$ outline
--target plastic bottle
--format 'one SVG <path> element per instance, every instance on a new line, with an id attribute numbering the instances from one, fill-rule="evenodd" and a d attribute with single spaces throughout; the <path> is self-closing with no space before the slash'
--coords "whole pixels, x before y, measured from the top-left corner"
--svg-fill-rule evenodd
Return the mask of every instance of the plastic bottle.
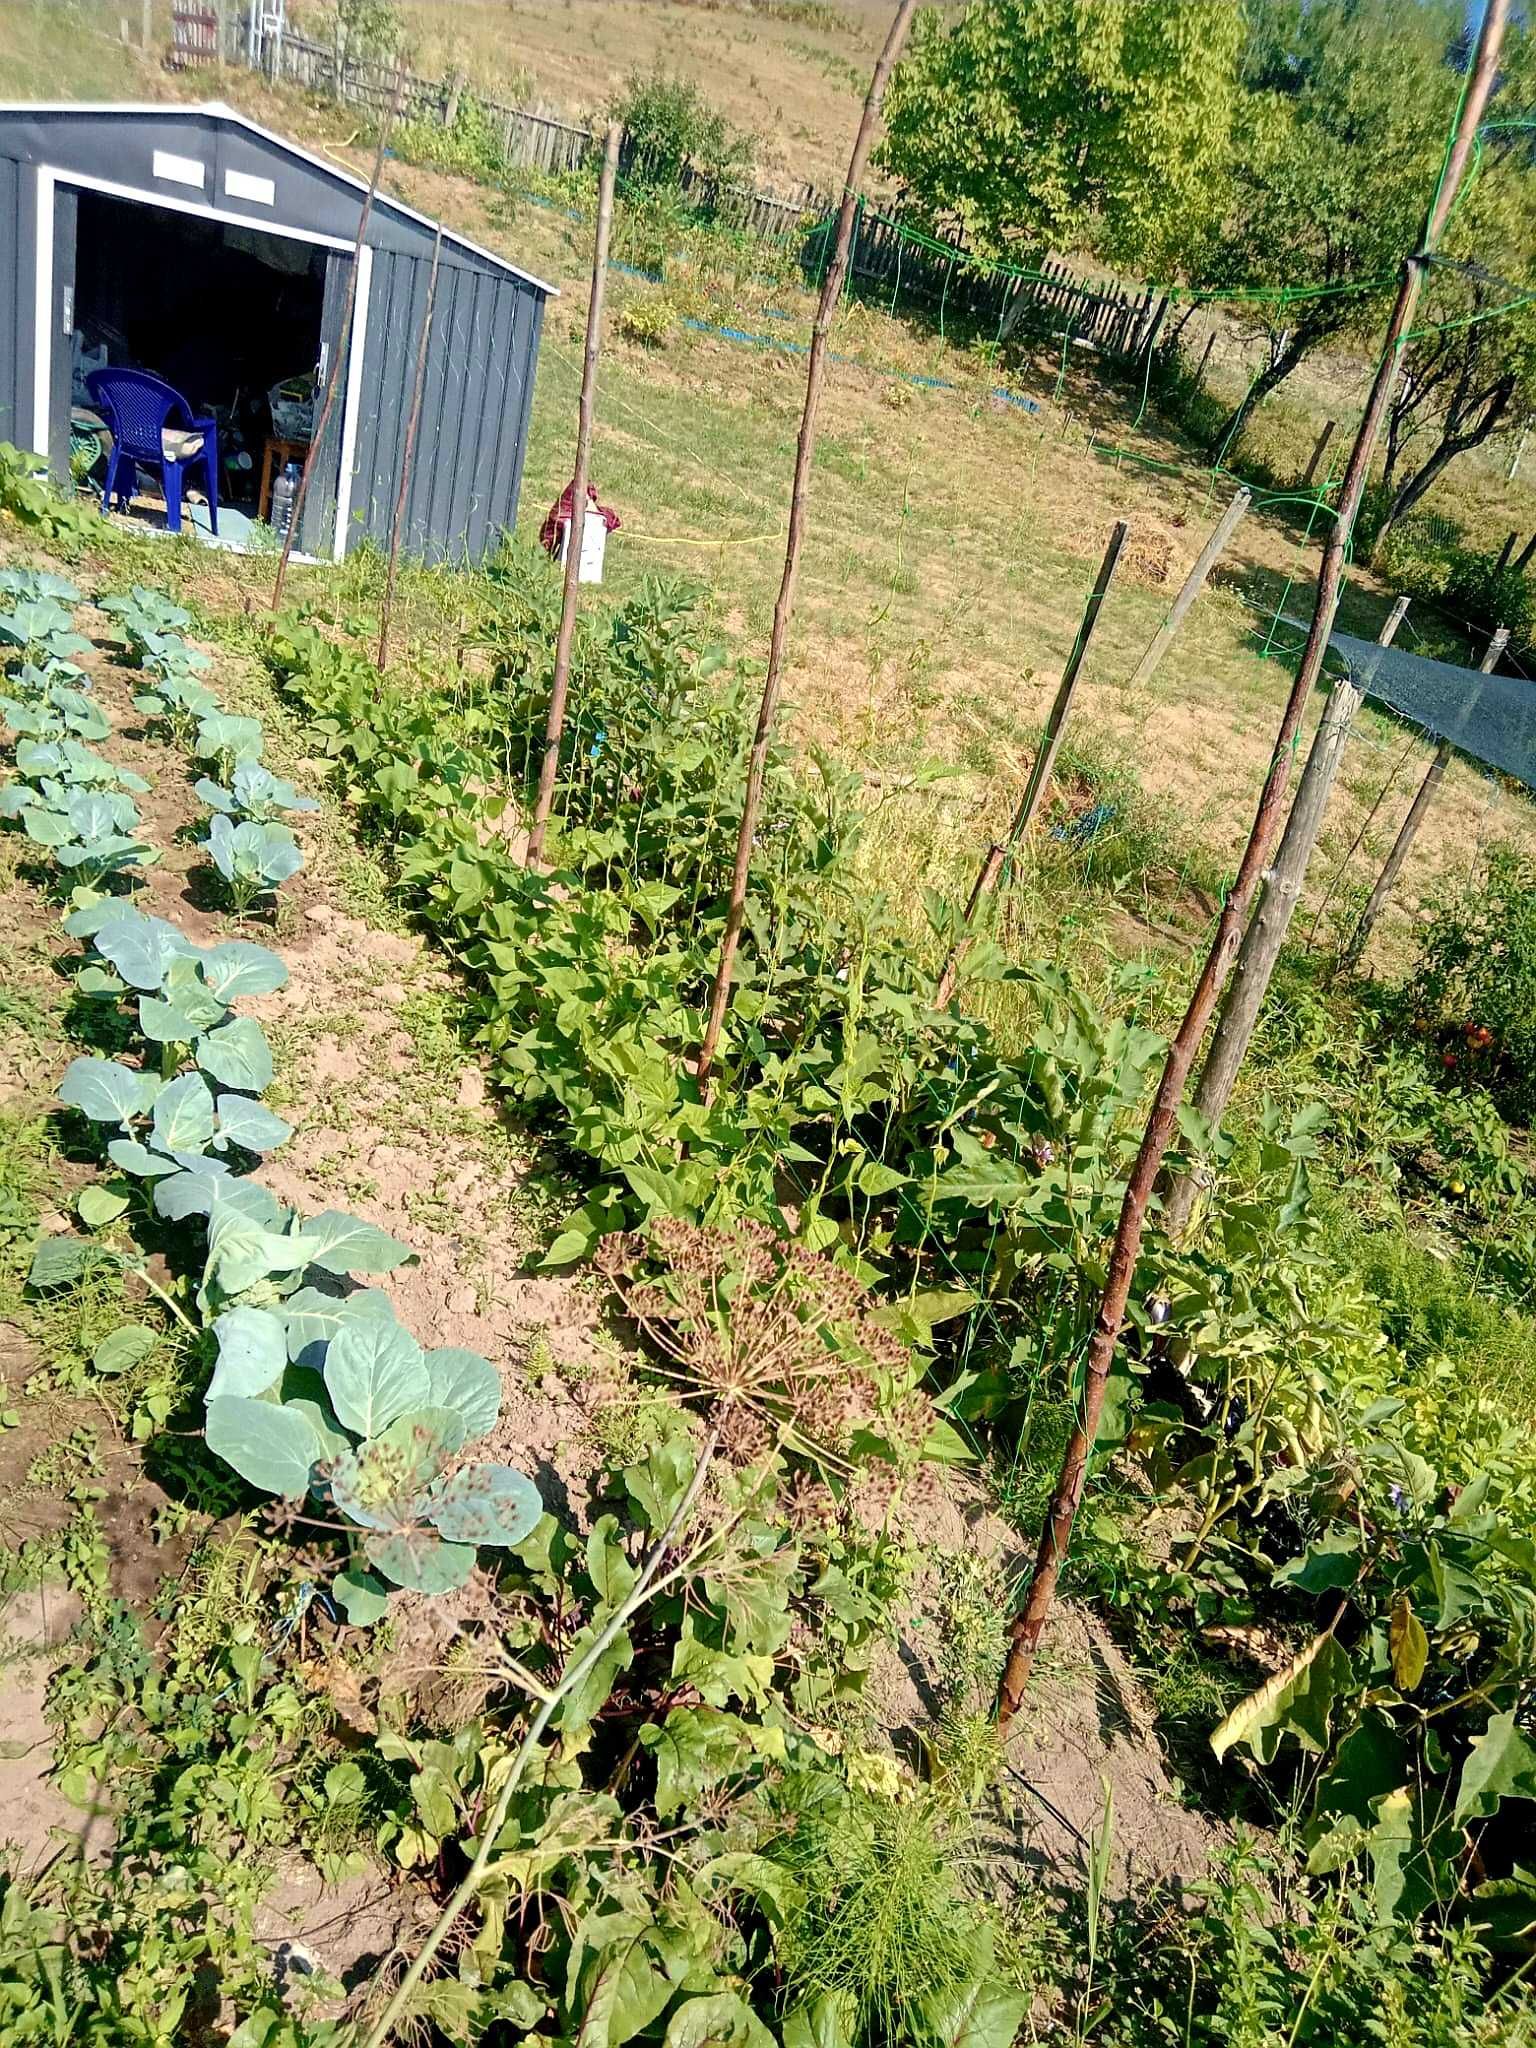
<path id="1" fill-rule="evenodd" d="M 298 464 L 290 461 L 273 485 L 271 504 L 271 524 L 279 539 L 286 539 L 291 524 L 299 480 Z"/>

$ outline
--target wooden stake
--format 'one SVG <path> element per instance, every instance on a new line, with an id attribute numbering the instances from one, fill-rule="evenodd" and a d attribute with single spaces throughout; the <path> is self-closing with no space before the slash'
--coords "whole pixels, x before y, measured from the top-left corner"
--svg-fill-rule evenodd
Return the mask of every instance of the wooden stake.
<path id="1" fill-rule="evenodd" d="M 588 478 L 614 190 L 622 130 L 619 123 L 608 124 L 600 183 L 575 456 L 565 554 L 563 597 L 546 725 L 546 741 L 526 859 L 531 868 L 541 860 L 556 784 L 578 601 L 580 568 L 588 497 Z"/>
<path id="2" fill-rule="evenodd" d="M 1352 968 L 1362 957 L 1369 938 L 1395 886 L 1422 823 L 1455 750 L 1453 740 L 1443 739 L 1438 747 L 1373 888 L 1366 905 L 1341 954 L 1340 966 Z M 1509 629 L 1501 626 L 1493 633 L 1479 671 L 1490 674 L 1509 639 Z"/>
<path id="3" fill-rule="evenodd" d="M 1166 617 L 1149 644 L 1130 680 L 1129 688 L 1135 689 L 1149 682 L 1241 520 L 1250 506 L 1252 493 L 1244 487 L 1239 489 L 1204 545 Z"/>
<path id="4" fill-rule="evenodd" d="M 385 594 L 381 608 L 376 666 L 382 673 L 387 663 L 389 636 L 407 502 L 423 397 L 429 341 L 435 304 L 443 231 L 439 222 L 435 235 L 420 338 L 418 344 L 411 405 L 401 459 L 401 469 L 392 519 Z"/>
<path id="5" fill-rule="evenodd" d="M 1043 737 L 1005 840 L 992 846 L 982 861 L 967 903 L 962 933 L 950 949 L 935 988 L 932 1007 L 943 1011 L 952 999 L 961 964 L 972 942 L 975 919 L 983 903 L 994 893 L 1008 855 L 1028 834 L 1056 766 L 1077 683 L 1102 606 L 1130 528 L 1123 519 L 1114 525 L 1044 729 Z"/>
<path id="6" fill-rule="evenodd" d="M 274 581 L 271 610 L 279 611 L 288 565 L 305 506 L 317 451 L 321 446 L 333 409 L 349 350 L 361 256 L 382 169 L 389 132 L 398 111 L 404 88 L 404 76 L 397 73 L 395 92 L 381 123 L 373 166 L 361 210 L 347 282 L 335 356 L 331 365 L 320 413 L 315 423 L 294 499 Z"/>
<path id="7" fill-rule="evenodd" d="M 889 74 L 905 42 L 919 0 L 901 0 L 870 82 L 852 151 L 836 225 L 834 249 L 823 279 L 809 352 L 805 395 L 794 466 L 784 567 L 773 618 L 767 671 L 751 754 L 723 938 L 708 1017 L 695 1069 L 701 1087 L 708 1081 L 722 1031 L 744 916 L 751 858 L 766 769 L 766 761 L 782 687 L 782 675 L 808 507 L 811 468 L 828 337 L 842 289 L 862 180 Z"/>
<path id="8" fill-rule="evenodd" d="M 1193 1099 L 1193 1105 L 1213 1131 L 1220 1123 L 1250 1044 L 1296 907 L 1357 712 L 1363 703 L 1369 678 L 1346 674 L 1333 682 L 1273 863 L 1264 880 L 1262 894 L 1243 941 Z M 1197 1185 L 1195 1174 L 1185 1174 L 1166 1192 L 1165 1226 L 1176 1237 L 1186 1228 Z M 1398 596 L 1378 636 L 1378 646 L 1389 647 L 1408 608 L 1408 597 Z"/>
<path id="9" fill-rule="evenodd" d="M 1313 483 L 1337 427 L 1337 422 L 1331 419 L 1326 421 L 1315 445 L 1305 471 L 1300 481 L 1301 487 L 1306 488 Z"/>
<path id="10" fill-rule="evenodd" d="M 1021 1703 L 1070 1543 L 1140 1252 L 1147 1209 L 1176 1125 L 1188 1072 L 1216 1004 L 1279 823 L 1292 748 L 1306 701 L 1317 678 L 1338 599 L 1345 557 L 1373 453 L 1427 267 L 1459 188 L 1492 89 L 1510 0 L 1488 0 L 1451 142 L 1417 250 L 1402 262 L 1399 286 L 1370 391 L 1340 489 L 1334 526 L 1323 552 L 1313 614 L 1297 674 L 1286 704 L 1247 844 L 1189 1005 L 1169 1048 L 1153 1107 L 1127 1185 L 1085 1368 L 1081 1404 L 1044 1523 L 1026 1599 L 1011 1623 L 1010 1646 L 999 1690 L 998 1726 L 1005 1731 Z"/>

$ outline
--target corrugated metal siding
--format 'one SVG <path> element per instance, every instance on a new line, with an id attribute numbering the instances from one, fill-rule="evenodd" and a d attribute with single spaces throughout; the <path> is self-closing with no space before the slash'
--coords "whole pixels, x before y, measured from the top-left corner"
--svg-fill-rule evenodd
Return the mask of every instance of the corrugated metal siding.
<path id="1" fill-rule="evenodd" d="M 0 406 L 0 439 L 25 447 L 31 428 L 23 426 L 20 413 L 19 368 L 21 360 L 23 305 L 32 306 L 31 278 L 23 292 L 19 230 L 21 167 L 12 160 L 0 158 L 0 308 Z"/>
<path id="2" fill-rule="evenodd" d="M 434 559 L 479 559 L 515 518 L 542 304 L 541 295 L 512 278 L 444 261 L 440 266 L 414 462 L 402 542 L 407 550 Z M 387 547 L 413 390 L 415 366 L 430 274 L 430 253 L 412 257 L 378 250 L 374 260 L 368 325 L 364 412 L 359 428 L 353 502 L 369 534 Z"/>

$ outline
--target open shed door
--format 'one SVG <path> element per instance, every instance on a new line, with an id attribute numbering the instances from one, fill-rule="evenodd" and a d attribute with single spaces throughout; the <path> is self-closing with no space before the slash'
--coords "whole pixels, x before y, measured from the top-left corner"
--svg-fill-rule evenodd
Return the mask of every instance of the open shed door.
<path id="1" fill-rule="evenodd" d="M 310 482 L 296 545 L 305 553 L 325 560 L 331 557 L 335 538 L 341 454 L 348 397 L 349 335 L 343 331 L 352 258 L 349 253 L 330 251 L 326 262 L 319 356 L 316 365 L 315 423 L 318 427 L 327 387 L 334 369 L 340 364 L 338 390 L 322 438 L 312 445 Z M 354 311 L 353 327 L 364 312 L 360 305 Z"/>
<path id="2" fill-rule="evenodd" d="M 78 199 L 75 190 L 59 184 L 53 194 L 52 302 L 50 324 L 48 431 L 46 452 L 52 476 L 67 489 L 70 477 L 70 426 L 72 402 L 73 340 L 75 318 Z"/>

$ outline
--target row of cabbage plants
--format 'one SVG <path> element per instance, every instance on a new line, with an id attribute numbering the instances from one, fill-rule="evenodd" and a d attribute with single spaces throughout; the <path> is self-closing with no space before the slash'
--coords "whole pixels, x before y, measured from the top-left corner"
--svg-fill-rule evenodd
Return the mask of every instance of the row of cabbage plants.
<path id="1" fill-rule="evenodd" d="M 181 1278 L 169 1292 L 154 1281 L 142 1252 L 87 1238 L 48 1236 L 37 1245 L 30 1278 L 38 1289 L 69 1285 L 103 1257 L 127 1264 L 208 1347 L 212 1363 L 205 1413 L 207 1447 L 259 1491 L 310 1506 L 346 1543 L 332 1590 L 349 1620 L 366 1625 L 383 1614 L 392 1587 L 439 1593 L 466 1582 L 480 1545 L 520 1542 L 542 1512 L 533 1483 L 508 1465 L 461 1460 L 465 1445 L 493 1428 L 501 1405 L 500 1375 L 486 1358 L 454 1347 L 425 1350 L 399 1323 L 386 1293 L 346 1281 L 389 1273 L 414 1255 L 390 1234 L 337 1209 L 304 1218 L 252 1176 L 293 1131 L 263 1100 L 275 1070 L 264 1028 L 237 1005 L 283 988 L 289 971 L 274 949 L 241 936 L 199 946 L 174 921 L 141 908 L 130 892 L 161 855 L 147 840 L 137 802 L 152 784 L 87 744 L 115 731 L 80 659 L 93 645 L 73 624 L 80 591 L 59 576 L 7 570 L 0 637 L 11 650 L 3 712 L 17 736 L 14 779 L 0 793 L 0 814 L 15 821 L 63 884 L 65 933 L 83 949 L 73 977 L 82 998 L 120 1013 L 109 1035 L 127 1051 L 77 1056 L 61 1078 L 57 1099 L 92 1125 L 110 1175 L 83 1191 L 77 1210 L 88 1229 L 148 1239 L 169 1231 Z M 208 770 L 192 786 L 210 812 L 204 848 L 242 916 L 300 870 L 303 854 L 281 816 L 317 808 L 264 764 L 261 722 L 225 711 L 206 676 L 211 660 L 182 637 L 191 617 L 154 590 L 98 598 L 141 685 L 132 701 L 146 722 Z M 100 1350 L 118 1370 L 154 1333 L 135 1323 L 112 1332 Z"/>

